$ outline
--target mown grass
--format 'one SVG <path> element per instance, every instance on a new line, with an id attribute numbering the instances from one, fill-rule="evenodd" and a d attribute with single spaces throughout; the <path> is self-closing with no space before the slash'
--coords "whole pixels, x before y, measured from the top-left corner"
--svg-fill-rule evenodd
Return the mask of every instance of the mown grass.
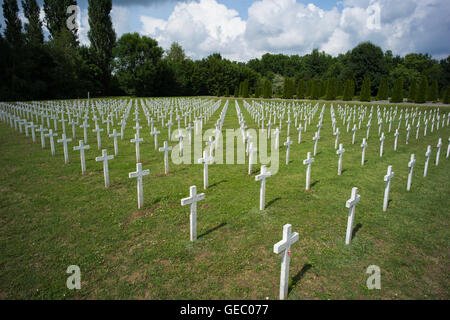
<path id="1" fill-rule="evenodd" d="M 82 137 L 82 130 L 77 128 L 77 139 L 70 145 L 70 164 L 65 166 L 62 145 L 57 145 L 55 158 L 51 156 L 48 144 L 45 149 L 5 124 L 0 124 L 0 299 L 266 299 L 278 299 L 280 256 L 273 254 L 273 244 L 281 240 L 283 224 L 290 223 L 301 239 L 292 246 L 290 299 L 449 299 L 449 263 L 450 165 L 445 156 L 450 127 L 442 128 L 417 140 L 412 130 L 409 144 L 405 145 L 405 130 L 403 121 L 397 153 L 393 151 L 394 129 L 386 138 L 383 158 L 379 157 L 378 127 L 372 125 L 365 166 L 361 166 L 361 141 L 365 134 L 365 122 L 357 134 L 357 144 L 351 145 L 352 134 L 338 121 L 341 132 L 340 142 L 344 144 L 343 175 L 337 176 L 337 156 L 334 148 L 329 103 L 327 103 L 316 160 L 312 167 L 312 191 L 305 191 L 305 169 L 302 162 L 313 149 L 313 137 L 318 119 L 318 113 L 302 137 L 302 143 L 297 145 L 297 132 L 292 123 L 290 164 L 285 166 L 286 124 L 280 137 L 280 171 L 267 181 L 266 210 L 259 211 L 259 184 L 254 178 L 260 166 L 255 164 L 253 176 L 247 176 L 247 165 L 213 165 L 209 167 L 209 188 L 198 208 L 198 242 L 189 242 L 189 208 L 180 206 L 180 199 L 189 196 L 189 186 L 195 185 L 202 191 L 202 165 L 170 165 L 170 175 L 164 176 L 163 154 L 154 151 L 154 142 L 141 111 L 142 138 L 141 157 L 144 169 L 150 169 L 150 175 L 144 178 L 144 209 L 137 210 L 136 179 L 128 179 L 128 173 L 135 170 L 135 148 L 129 141 L 134 137 L 131 115 L 124 138 L 119 144 L 119 156 L 110 162 L 111 189 L 104 189 L 102 165 L 94 160 L 99 155 L 94 133 L 89 133 L 90 150 L 86 153 L 88 174 L 81 176 L 79 153 L 71 149 Z M 349 246 L 344 245 L 347 216 L 345 202 L 356 185 L 362 198 L 356 209 L 354 238 Z M 66 270 L 69 265 L 81 266 L 82 290 L 72 291 L 66 288 Z M 395 172 L 390 195 L 391 200 L 387 214 L 382 211 L 384 184 L 383 179 L 389 164 Z M 377 264 L 381 269 L 381 290 L 368 290 L 366 268 Z M 233 98 L 230 102 L 223 129 L 239 128 Z M 417 159 L 411 192 L 405 191 L 410 153 L 415 153 Z M 422 178 L 426 147 L 430 144 L 433 148 L 428 177 Z M 433 165 L 438 137 L 444 140 L 439 166 Z M 113 155 L 113 140 L 106 137 L 106 128 L 102 135 L 102 145 Z M 255 124 L 239 100 L 248 127 L 256 128 Z M 167 128 L 162 129 L 159 122 L 159 145 L 167 138 Z M 213 128 L 223 105 L 203 129 Z"/>

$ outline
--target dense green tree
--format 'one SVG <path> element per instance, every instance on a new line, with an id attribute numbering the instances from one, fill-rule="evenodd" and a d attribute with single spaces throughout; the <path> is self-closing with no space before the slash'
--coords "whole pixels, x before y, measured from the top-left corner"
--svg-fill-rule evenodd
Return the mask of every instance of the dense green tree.
<path id="1" fill-rule="evenodd" d="M 314 100 L 318 100 L 320 97 L 321 84 L 319 79 L 314 79 L 312 87 L 312 99 Z"/>
<path id="2" fill-rule="evenodd" d="M 117 46 L 113 49 L 116 59 L 115 72 L 121 87 L 127 94 L 143 96 L 154 96 L 159 94 L 155 89 L 157 86 L 157 81 L 160 81 L 157 74 L 158 64 L 161 60 L 163 53 L 163 49 L 159 47 L 157 41 L 145 36 L 141 36 L 137 33 L 128 33 L 123 35 L 117 42 Z"/>
<path id="3" fill-rule="evenodd" d="M 426 76 L 422 76 L 421 80 L 417 89 L 416 92 L 415 102 L 418 103 L 422 103 L 426 102 L 426 95 L 428 91 L 428 80 Z"/>
<path id="4" fill-rule="evenodd" d="M 336 79 L 334 78 L 329 78 L 327 82 L 326 96 L 325 99 L 328 100 L 335 100 L 336 98 Z"/>
<path id="5" fill-rule="evenodd" d="M 438 100 L 439 93 L 438 89 L 438 85 L 437 80 L 433 80 L 431 85 L 428 90 L 427 99 L 428 101 L 437 102 Z"/>
<path id="6" fill-rule="evenodd" d="M 341 97 L 343 96 L 344 86 L 344 82 L 340 80 L 337 80 L 336 85 L 336 97 Z"/>
<path id="7" fill-rule="evenodd" d="M 365 77 L 363 81 L 361 90 L 360 95 L 360 101 L 370 101 L 371 99 L 371 81 L 369 77 Z"/>
<path id="8" fill-rule="evenodd" d="M 387 76 L 383 76 L 381 79 L 380 85 L 378 90 L 377 99 L 378 100 L 388 100 L 389 94 L 389 80 Z"/>
<path id="9" fill-rule="evenodd" d="M 272 98 L 273 95 L 272 84 L 270 80 L 266 78 L 264 78 L 263 81 L 263 89 L 264 87 L 263 94 L 263 98 L 267 99 Z"/>
<path id="10" fill-rule="evenodd" d="M 450 87 L 446 87 L 448 88 L 445 88 L 443 96 L 443 100 L 442 98 L 444 104 L 449 104 L 450 98 Z"/>
<path id="11" fill-rule="evenodd" d="M 53 39 L 57 38 L 63 30 L 68 30 L 67 25 L 67 21 L 72 20 L 69 22 L 76 23 L 75 19 L 71 19 L 74 13 L 67 13 L 69 7 L 73 5 L 77 5 L 77 2 L 74 0 L 44 0 L 43 4 L 43 8 L 45 13 L 45 21 L 47 29 L 49 30 L 50 36 Z M 70 41 L 67 41 L 68 33 L 62 36 L 67 40 L 64 40 L 72 46 L 78 46 L 78 30 L 76 27 L 70 30 L 71 34 Z"/>
<path id="12" fill-rule="evenodd" d="M 239 96 L 239 89 L 236 85 L 234 92 L 234 98 L 238 98 Z"/>
<path id="13" fill-rule="evenodd" d="M 44 38 L 42 26 L 42 22 L 40 19 L 40 9 L 36 1 L 37 0 L 22 0 L 22 6 L 24 11 L 24 15 L 27 19 L 29 21 L 24 24 L 25 34 L 25 38 L 27 43 L 35 47 L 42 45 L 44 41 Z"/>
<path id="14" fill-rule="evenodd" d="M 343 93 L 343 100 L 345 101 L 349 101 L 353 100 L 354 92 L 354 86 L 353 81 L 352 79 L 348 79 L 345 84 L 345 87 Z"/>
<path id="15" fill-rule="evenodd" d="M 96 61 L 97 66 L 101 69 L 102 73 L 101 76 L 101 80 L 103 87 L 103 94 L 109 94 L 109 85 L 111 77 L 111 64 L 113 57 L 113 48 L 115 45 L 116 39 L 116 35 L 112 25 L 110 14 L 112 9 L 112 0 L 88 0 L 89 5 L 88 12 L 90 29 L 88 33 L 88 37 L 90 41 L 92 53 Z"/>
<path id="16" fill-rule="evenodd" d="M 381 48 L 369 42 L 363 42 L 356 46 L 349 54 L 345 61 L 347 73 L 351 73 L 355 80 L 356 90 L 358 91 L 362 88 L 363 80 L 369 77 L 371 85 L 369 89 L 370 92 L 369 97 L 372 93 L 374 96 L 381 80 L 381 76 L 386 75 L 388 73 L 384 54 Z"/>
<path id="17" fill-rule="evenodd" d="M 410 102 L 414 102 L 416 94 L 416 90 L 417 86 L 416 81 L 414 78 L 411 82 L 408 93 L 408 97 L 407 101 Z"/>
<path id="18" fill-rule="evenodd" d="M 403 102 L 403 78 L 399 78 L 395 81 L 392 93 L 391 102 L 398 103 Z"/>
<path id="19" fill-rule="evenodd" d="M 299 79 L 298 82 L 296 93 L 296 98 L 299 99 L 304 99 L 305 97 L 305 87 L 304 89 L 305 83 L 303 79 Z"/>

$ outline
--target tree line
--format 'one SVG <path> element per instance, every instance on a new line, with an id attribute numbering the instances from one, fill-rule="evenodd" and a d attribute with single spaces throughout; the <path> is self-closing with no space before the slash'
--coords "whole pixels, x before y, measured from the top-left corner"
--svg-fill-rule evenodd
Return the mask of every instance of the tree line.
<path id="1" fill-rule="evenodd" d="M 448 102 L 450 90 L 450 56 L 439 61 L 426 54 L 411 53 L 403 57 L 394 55 L 369 42 L 361 43 L 346 53 L 334 57 L 316 49 L 305 55 L 264 54 L 260 59 L 253 59 L 245 63 L 225 59 L 218 53 L 214 53 L 203 59 L 195 60 L 187 57 L 182 47 L 174 42 L 168 50 L 163 50 L 155 39 L 135 33 L 127 33 L 117 39 L 111 19 L 112 0 L 88 0 L 89 30 L 88 35 L 90 46 L 80 45 L 76 28 L 68 29 L 66 22 L 71 18 L 67 8 L 78 3 L 73 0 L 43 0 L 45 18 L 40 20 L 40 8 L 35 0 L 20 0 L 26 21 L 23 25 L 19 17 L 19 5 L 17 0 L 4 0 L 2 7 L 5 20 L 4 30 L 0 37 L 0 100 L 30 100 L 80 98 L 99 96 L 220 96 L 297 99 L 355 100 L 368 101 L 372 100 L 409 101 L 419 103 L 430 101 Z M 50 35 L 45 40 L 43 28 L 44 24 Z"/>

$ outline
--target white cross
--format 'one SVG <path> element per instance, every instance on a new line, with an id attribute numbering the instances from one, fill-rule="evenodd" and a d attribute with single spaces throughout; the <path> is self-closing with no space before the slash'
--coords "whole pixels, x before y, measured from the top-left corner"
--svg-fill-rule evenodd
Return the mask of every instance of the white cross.
<path id="1" fill-rule="evenodd" d="M 249 146 L 249 163 L 248 174 L 251 175 L 252 171 L 252 165 L 255 164 L 254 157 L 256 156 L 255 152 L 257 151 L 257 148 L 255 148 L 253 142 L 251 142 Z"/>
<path id="2" fill-rule="evenodd" d="M 138 207 L 140 210 L 143 206 L 143 199 L 144 201 L 143 194 L 143 176 L 149 175 L 151 171 L 147 170 L 142 170 L 142 163 L 137 163 L 136 166 L 136 172 L 130 172 L 129 174 L 129 178 L 137 178 L 137 189 L 138 203 Z"/>
<path id="3" fill-rule="evenodd" d="M 339 148 L 336 152 L 336 153 L 339 157 L 338 164 L 338 175 L 341 175 L 342 171 L 342 158 L 343 154 L 345 151 L 344 147 L 343 149 L 343 144 L 339 144 Z"/>
<path id="4" fill-rule="evenodd" d="M 39 127 L 37 126 L 39 125 L 35 125 L 32 121 L 29 126 L 31 128 L 32 136 L 32 140 L 34 144 L 36 141 L 35 128 Z"/>
<path id="5" fill-rule="evenodd" d="M 340 132 L 338 127 L 335 132 L 332 134 L 336 136 L 335 141 L 335 149 L 337 149 L 338 145 L 338 141 L 340 133 Z"/>
<path id="6" fill-rule="evenodd" d="M 395 136 L 394 145 L 394 149 L 396 152 L 397 148 L 397 143 L 399 134 L 399 130 L 397 128 L 396 131 L 394 135 Z"/>
<path id="7" fill-rule="evenodd" d="M 297 242 L 299 238 L 299 234 L 296 232 L 292 233 L 292 227 L 289 223 L 283 226 L 283 239 L 274 245 L 273 249 L 275 254 L 282 254 L 281 272 L 280 279 L 280 300 L 283 300 L 287 298 L 288 294 L 289 273 L 290 255 L 291 253 L 290 248 L 293 243 Z"/>
<path id="8" fill-rule="evenodd" d="M 427 150 L 425 154 L 426 160 L 425 158 L 424 173 L 424 177 L 428 176 L 427 175 L 429 161 L 431 153 L 431 145 L 428 145 Z"/>
<path id="9" fill-rule="evenodd" d="M 316 156 L 317 152 L 317 145 L 318 141 L 320 138 L 320 136 L 318 132 L 316 132 L 315 135 L 312 140 L 315 142 L 314 145 L 314 151 L 313 155 Z"/>
<path id="10" fill-rule="evenodd" d="M 89 126 L 91 125 L 88 125 L 86 120 L 82 123 L 84 124 L 79 127 L 82 128 L 83 128 L 84 138 L 84 143 L 87 143 L 87 128 L 91 127 Z"/>
<path id="11" fill-rule="evenodd" d="M 169 172 L 169 165 L 168 156 L 168 152 L 172 150 L 172 147 L 169 147 L 167 141 L 164 141 L 164 147 L 159 148 L 159 152 L 164 152 L 164 158 L 165 172 L 166 176 Z"/>
<path id="12" fill-rule="evenodd" d="M 314 161 L 314 158 L 311 158 L 311 152 L 308 152 L 307 155 L 307 159 L 303 160 L 303 164 L 306 165 L 307 165 L 306 174 L 306 190 L 310 190 L 310 183 L 311 169 L 311 165 Z"/>
<path id="13" fill-rule="evenodd" d="M 154 129 L 151 133 L 152 136 L 153 134 L 154 138 L 155 146 L 155 150 L 158 150 L 158 134 L 160 134 L 160 130 L 159 132 L 155 126 Z"/>
<path id="14" fill-rule="evenodd" d="M 110 138 L 114 138 L 114 148 L 115 156 L 118 156 L 118 144 L 117 137 L 121 136 L 121 133 L 119 134 L 116 129 L 113 129 L 113 133 L 109 135 Z"/>
<path id="15" fill-rule="evenodd" d="M 278 149 L 279 147 L 279 135 L 280 131 L 278 127 L 274 130 L 273 134 L 275 135 L 275 149 Z"/>
<path id="16" fill-rule="evenodd" d="M 352 190 L 351 197 L 346 203 L 346 207 L 349 208 L 348 218 L 347 225 L 345 244 L 347 245 L 350 244 L 352 233 L 353 224 L 354 220 L 356 205 L 360 200 L 360 195 L 358 195 L 358 188 L 354 187 Z"/>
<path id="17" fill-rule="evenodd" d="M 385 138 L 384 132 L 383 132 L 380 138 L 380 157 L 382 157 L 383 153 L 383 149 Z"/>
<path id="18" fill-rule="evenodd" d="M 352 144 L 356 143 L 355 142 L 355 140 L 357 128 L 356 124 L 354 124 L 354 126 L 352 130 L 353 132 L 352 140 Z"/>
<path id="19" fill-rule="evenodd" d="M 446 155 L 446 158 L 449 158 L 450 154 L 450 138 L 449 136 L 448 143 L 448 147 Z"/>
<path id="20" fill-rule="evenodd" d="M 63 132 L 62 137 L 62 139 L 57 140 L 57 143 L 63 143 L 64 156 L 65 160 L 65 164 L 68 164 L 69 162 L 68 150 L 67 143 L 72 141 L 72 139 L 67 139 L 65 134 Z"/>
<path id="21" fill-rule="evenodd" d="M 443 144 L 442 143 L 442 138 L 439 138 L 437 146 L 437 150 L 436 159 L 435 165 L 438 166 L 440 153 L 440 150 Z"/>
<path id="22" fill-rule="evenodd" d="M 196 186 L 191 186 L 190 189 L 190 197 L 181 199 L 181 206 L 190 205 L 190 241 L 194 242 L 197 238 L 197 202 L 205 199 L 205 195 L 204 193 L 200 194 L 197 194 L 197 190 Z"/>
<path id="23" fill-rule="evenodd" d="M 290 164 L 289 163 L 289 157 L 290 147 L 293 143 L 290 139 L 289 135 L 287 138 L 287 141 L 283 145 L 287 147 L 286 152 L 286 165 Z"/>
<path id="24" fill-rule="evenodd" d="M 301 137 L 303 127 L 302 126 L 300 123 L 297 129 L 299 133 L 298 136 L 298 142 L 299 144 L 301 143 L 301 139 L 302 135 Z"/>
<path id="25" fill-rule="evenodd" d="M 363 141 L 361 145 L 362 149 L 362 156 L 361 165 L 364 166 L 365 162 L 365 152 L 366 148 L 368 145 L 365 138 L 363 138 Z"/>
<path id="26" fill-rule="evenodd" d="M 114 156 L 110 155 L 110 156 L 107 155 L 107 151 L 108 150 L 104 149 L 102 151 L 102 156 L 100 157 L 96 157 L 95 161 L 96 160 L 98 162 L 103 162 L 104 179 L 106 188 L 109 188 L 110 185 L 109 180 L 109 170 L 108 161 L 114 159 Z"/>
<path id="27" fill-rule="evenodd" d="M 141 138 L 139 137 L 139 133 L 135 133 L 135 138 L 130 140 L 131 143 L 135 143 L 136 158 L 136 162 L 139 163 L 140 161 L 140 142 L 143 142 L 143 138 Z"/>
<path id="28" fill-rule="evenodd" d="M 407 185 L 407 191 L 410 191 L 412 181 L 413 169 L 416 162 L 414 154 L 411 154 L 411 159 L 409 163 L 408 164 L 409 169 Z"/>
<path id="29" fill-rule="evenodd" d="M 266 179 L 270 177 L 272 173 L 268 172 L 267 173 L 266 166 L 264 165 L 262 166 L 261 167 L 261 173 L 255 177 L 255 181 L 261 181 L 260 190 L 260 210 L 264 210 L 265 206 L 265 191 Z"/>
<path id="30" fill-rule="evenodd" d="M 213 159 L 212 157 L 208 157 L 207 150 L 203 151 L 203 158 L 198 159 L 198 163 L 204 165 L 203 175 L 204 177 L 204 189 L 207 189 L 208 187 L 208 164 L 213 161 Z"/>
<path id="31" fill-rule="evenodd" d="M 76 146 L 72 149 L 75 151 L 79 150 L 80 152 L 81 164 L 82 174 L 85 174 L 86 170 L 85 159 L 85 152 L 84 150 L 90 149 L 90 146 L 88 145 L 85 146 L 83 140 L 79 140 L 79 146 Z"/>
<path id="32" fill-rule="evenodd" d="M 387 174 L 388 175 L 384 176 L 384 180 L 386 183 L 384 195 L 383 207 L 383 211 L 387 211 L 388 204 L 389 198 L 389 194 L 391 181 L 394 176 L 394 172 L 392 170 L 392 166 L 390 165 L 387 170 Z"/>
<path id="33" fill-rule="evenodd" d="M 104 131 L 104 130 L 99 127 L 97 123 L 96 128 L 97 129 L 91 130 L 96 133 L 97 133 L 97 142 L 98 148 L 100 151 L 101 147 L 101 137 L 100 133 Z"/>
<path id="34" fill-rule="evenodd" d="M 40 125 L 40 128 L 35 131 L 40 132 L 41 140 L 41 144 L 43 150 L 45 147 L 45 132 L 49 130 L 48 129 L 43 127 L 43 125 Z"/>
<path id="35" fill-rule="evenodd" d="M 53 157 L 55 154 L 54 137 L 58 136 L 59 135 L 55 133 L 54 134 L 52 129 L 50 129 L 48 134 L 45 134 L 45 137 L 49 137 L 50 139 L 51 153 Z"/>
<path id="36" fill-rule="evenodd" d="M 407 128 L 406 143 L 407 145 L 409 142 L 409 137 L 411 128 L 409 124 L 408 124 Z"/>

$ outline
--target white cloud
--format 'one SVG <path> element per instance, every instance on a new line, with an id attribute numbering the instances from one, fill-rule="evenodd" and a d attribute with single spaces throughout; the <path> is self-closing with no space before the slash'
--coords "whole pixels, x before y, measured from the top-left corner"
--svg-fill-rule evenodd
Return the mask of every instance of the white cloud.
<path id="1" fill-rule="evenodd" d="M 123 34 L 129 32 L 130 26 L 130 13 L 128 8 L 121 6 L 113 6 L 112 9 L 111 14 L 111 18 L 116 34 L 118 38 Z"/>

